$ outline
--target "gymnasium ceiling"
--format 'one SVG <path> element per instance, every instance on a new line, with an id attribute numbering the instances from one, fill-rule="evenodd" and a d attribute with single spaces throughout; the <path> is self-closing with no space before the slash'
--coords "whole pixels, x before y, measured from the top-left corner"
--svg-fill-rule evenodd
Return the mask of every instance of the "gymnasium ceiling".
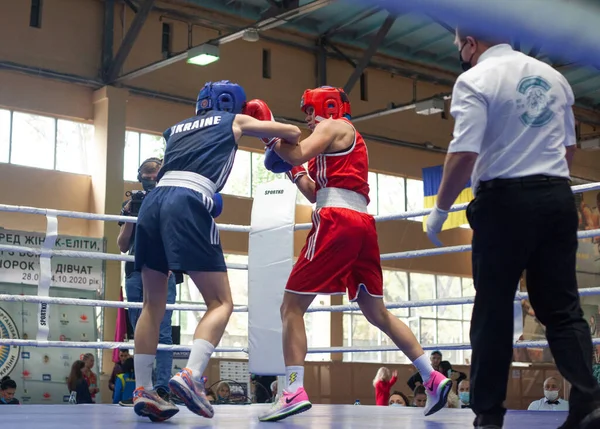
<path id="1" fill-rule="evenodd" d="M 361 5 L 340 0 L 169 0 L 173 3 L 184 3 L 206 9 L 235 16 L 254 23 L 257 28 L 290 30 L 311 38 L 324 41 L 327 51 L 341 53 L 336 47 L 344 45 L 362 50 L 363 59 L 373 52 L 414 64 L 434 68 L 455 75 L 460 73 L 457 50 L 453 43 L 454 38 L 450 25 L 421 14 L 408 13 L 393 17 L 386 11 L 368 4 Z M 594 68 L 566 63 L 559 58 L 550 58 L 544 52 L 543 46 L 527 46 L 513 40 L 513 47 L 552 65 L 567 77 L 572 86 L 580 106 L 600 110 L 600 72 Z M 269 32 L 261 30 L 261 35 L 269 36 Z"/>

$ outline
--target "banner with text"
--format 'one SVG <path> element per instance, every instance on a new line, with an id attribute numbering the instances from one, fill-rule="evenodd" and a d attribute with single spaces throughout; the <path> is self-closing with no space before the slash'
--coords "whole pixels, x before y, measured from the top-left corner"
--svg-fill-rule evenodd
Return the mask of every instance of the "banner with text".
<path id="1" fill-rule="evenodd" d="M 72 258 L 61 256 L 52 256 L 52 271 L 51 286 L 90 290 L 102 290 L 103 284 L 103 261 L 94 259 Z M 39 255 L 35 255 L 29 252 L 0 251 L 0 282 L 8 283 L 37 285 L 40 279 L 40 270 Z M 84 237 L 78 237 L 58 236 L 54 249 L 91 252 L 104 252 L 104 243 L 103 239 Z M 0 244 L 38 248 L 43 244 L 45 235 L 41 233 L 19 231 L 0 229 Z"/>
<path id="2" fill-rule="evenodd" d="M 74 361 L 80 359 L 83 354 L 92 352 L 96 356 L 96 350 L 81 348 L 56 348 L 0 346 L 0 378 L 8 374 L 17 384 L 17 397 L 24 404 L 56 404 L 68 401 L 69 392 L 65 382 Z M 49 330 L 48 341 L 69 341 L 96 342 L 98 337 L 96 307 L 54 304 L 47 306 L 47 321 Z M 7 338 L 22 339 L 34 339 L 38 330 L 38 303 L 0 302 L 0 332 L 5 333 Z M 52 288 L 51 296 L 70 298 L 95 299 L 97 292 L 64 288 Z M 36 295 L 36 285 L 20 285 L 0 283 L 0 294 L 21 295 Z M 98 359 L 95 359 L 94 373 L 98 374 Z"/>

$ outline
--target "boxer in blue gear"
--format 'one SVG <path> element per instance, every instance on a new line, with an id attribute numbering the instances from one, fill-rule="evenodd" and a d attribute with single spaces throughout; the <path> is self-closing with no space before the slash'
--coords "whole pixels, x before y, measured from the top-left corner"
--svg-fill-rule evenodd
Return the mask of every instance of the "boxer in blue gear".
<path id="1" fill-rule="evenodd" d="M 276 137 L 295 145 L 302 134 L 298 127 L 273 121 L 261 121 L 241 113 L 246 103 L 246 96 L 242 87 L 229 81 L 207 82 L 198 95 L 195 115 L 176 124 L 164 133 L 167 142 L 163 165 L 158 175 L 156 188 L 144 199 L 138 217 L 136 229 L 135 268 L 141 270 L 144 289 L 144 305 L 136 327 L 134 360 L 136 377 L 136 389 L 134 393 L 134 410 L 139 415 L 148 417 L 153 421 L 164 421 L 179 411 L 175 405 L 160 398 L 152 387 L 152 368 L 157 348 L 160 322 L 164 316 L 167 297 L 167 275 L 169 271 L 187 273 L 202 295 L 208 309 L 195 330 L 193 345 L 186 367 L 169 381 L 169 389 L 194 413 L 209 418 L 213 416 L 213 409 L 206 397 L 202 375 L 215 348 L 220 341 L 233 309 L 230 287 L 218 230 L 214 220 L 223 207 L 219 193 L 225 185 L 232 168 L 239 140 L 243 135 L 268 139 Z"/>

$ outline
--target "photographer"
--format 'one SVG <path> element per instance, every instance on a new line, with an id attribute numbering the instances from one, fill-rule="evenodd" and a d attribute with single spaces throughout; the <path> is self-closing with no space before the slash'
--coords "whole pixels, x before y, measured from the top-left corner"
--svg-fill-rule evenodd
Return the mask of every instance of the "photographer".
<path id="1" fill-rule="evenodd" d="M 142 163 L 138 170 L 137 180 L 142 183 L 144 191 L 135 191 L 125 194 L 131 198 L 123 203 L 121 215 L 126 216 L 137 216 L 143 200 L 147 194 L 155 188 L 157 175 L 162 165 L 162 160 L 157 158 L 149 158 Z M 168 382 L 171 377 L 173 356 L 171 351 L 158 351 L 156 357 L 156 367 L 154 377 L 157 391 L 163 396 L 168 396 Z M 126 280 L 125 285 L 128 302 L 143 302 L 143 289 L 141 271 L 134 271 L 134 262 L 126 262 L 125 267 Z M 133 255 L 135 246 L 135 224 L 119 222 L 120 230 L 117 242 L 121 252 Z M 172 329 L 171 325 L 172 311 L 167 310 L 160 326 L 160 334 L 159 343 L 172 345 Z M 183 276 L 171 273 L 168 280 L 168 298 L 167 303 L 172 304 L 176 302 L 176 283 L 183 283 Z M 129 320 L 134 331 L 142 309 L 128 309 Z"/>

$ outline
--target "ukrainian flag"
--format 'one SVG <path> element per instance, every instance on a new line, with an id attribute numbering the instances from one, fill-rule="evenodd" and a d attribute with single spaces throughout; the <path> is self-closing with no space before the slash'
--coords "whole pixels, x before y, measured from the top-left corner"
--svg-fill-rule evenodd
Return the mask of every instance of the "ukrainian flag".
<path id="1" fill-rule="evenodd" d="M 442 179 L 443 173 L 443 165 L 422 169 L 424 192 L 424 208 L 433 208 L 436 202 L 438 193 Z M 452 229 L 468 223 L 465 210 L 454 212 L 449 213 L 448 218 L 444 224 L 442 230 Z M 459 195 L 454 204 L 468 203 L 474 198 L 471 187 L 471 181 L 469 180 L 462 192 Z M 427 215 L 423 220 L 423 228 L 426 232 Z"/>

